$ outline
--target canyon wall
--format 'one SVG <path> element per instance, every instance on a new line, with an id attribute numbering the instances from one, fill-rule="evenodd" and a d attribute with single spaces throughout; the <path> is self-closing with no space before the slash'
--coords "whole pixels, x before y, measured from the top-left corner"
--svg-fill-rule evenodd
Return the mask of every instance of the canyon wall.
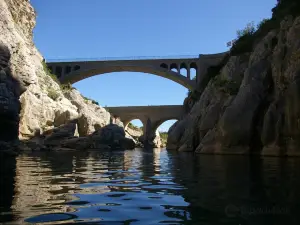
<path id="1" fill-rule="evenodd" d="M 263 23 L 254 34 L 250 34 L 240 38 L 234 45 L 219 67 L 210 68 L 205 76 L 207 83 L 200 84 L 197 90 L 189 94 L 184 104 L 189 113 L 183 119 L 174 124 L 169 131 L 167 148 L 182 151 L 192 151 L 205 154 L 254 154 L 284 156 L 291 156 L 300 155 L 300 41 L 300 3 L 295 0 L 282 0 L 273 10 L 273 17 Z"/>
<path id="2" fill-rule="evenodd" d="M 0 59 L 0 105 L 1 111 L 4 116 L 1 116 L 2 124 L 6 123 L 5 127 L 0 128 L 5 133 L 7 127 L 14 127 L 12 133 L 7 135 L 12 136 L 12 139 L 16 138 L 16 129 L 20 139 L 29 139 L 68 122 L 78 118 L 78 132 L 80 136 L 85 136 L 110 123 L 110 114 L 102 107 L 94 104 L 90 101 L 84 98 L 78 91 L 71 87 L 67 88 L 62 87 L 48 71 L 46 67 L 42 56 L 33 44 L 33 31 L 36 21 L 36 13 L 28 0 L 2 0 L 0 3 L 0 46 L 1 50 Z M 3 117 L 10 114 L 10 118 Z M 19 128 L 16 126 L 20 121 Z M 20 118 L 17 117 L 20 111 Z M 19 97 L 20 103 L 17 101 Z"/>

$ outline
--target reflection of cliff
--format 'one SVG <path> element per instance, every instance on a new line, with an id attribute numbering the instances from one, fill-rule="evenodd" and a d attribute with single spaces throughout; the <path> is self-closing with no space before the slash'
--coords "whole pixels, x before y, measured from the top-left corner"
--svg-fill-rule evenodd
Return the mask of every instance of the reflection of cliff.
<path id="1" fill-rule="evenodd" d="M 15 194 L 13 202 L 13 209 L 14 213 L 19 215 L 24 218 L 35 215 L 34 208 L 35 206 L 39 206 L 39 210 L 43 209 L 45 213 L 56 212 L 68 212 L 68 207 L 62 204 L 67 201 L 59 194 L 55 195 L 53 194 L 67 188 L 68 190 L 74 189 L 78 186 L 74 183 L 64 184 L 53 184 L 53 180 L 52 171 L 48 164 L 44 162 L 38 157 L 31 158 L 20 156 L 17 159 L 16 167 L 15 188 Z"/>
<path id="2" fill-rule="evenodd" d="M 183 194 L 185 201 L 190 203 L 188 210 L 194 222 L 203 220 L 216 222 L 216 218 L 221 220 L 219 221 L 230 220 L 230 215 L 226 214 L 226 210 L 230 206 L 236 207 L 237 211 L 234 220 L 241 220 L 255 219 L 256 224 L 263 224 L 267 221 L 273 220 L 279 222 L 275 224 L 285 224 L 290 217 L 291 213 L 299 211 L 299 206 L 297 206 L 300 196 L 299 190 L 300 184 L 298 179 L 300 168 L 299 159 L 263 158 L 265 159 L 244 157 L 238 156 L 226 156 L 200 155 L 196 157 L 194 154 L 189 154 L 173 152 L 168 152 L 171 163 L 178 170 L 171 170 L 175 182 L 185 186 Z M 259 214 L 251 215 L 251 210 L 261 210 Z M 273 214 L 269 214 L 271 210 L 275 210 Z M 299 220 L 296 217 L 294 221 Z"/>
<path id="3" fill-rule="evenodd" d="M 8 213 L 12 212 L 11 211 L 11 207 L 13 199 L 14 193 L 14 184 L 15 170 L 15 166 L 16 162 L 14 157 L 4 157 L 4 156 L 0 154 L 0 190 L 1 188 L 0 195 L 0 212 L 5 212 L 5 214 L 0 214 L 0 223 L 3 222 L 12 220 L 12 215 Z"/>
<path id="4" fill-rule="evenodd" d="M 97 176 L 100 167 L 105 167 L 99 160 L 99 155 L 92 153 L 52 153 L 49 154 L 45 153 L 30 157 L 28 156 L 20 156 L 16 158 L 15 194 L 8 190 L 0 193 L 5 193 L 5 202 L 1 201 L 4 205 L 9 206 L 8 202 L 9 202 L 11 198 L 13 213 L 23 218 L 27 218 L 41 213 L 68 212 L 76 210 L 72 206 L 68 206 L 67 202 L 78 199 L 72 194 L 77 193 L 104 193 L 110 191 L 105 186 L 100 189 L 85 188 L 81 188 L 80 184 L 93 182 Z M 14 182 L 4 183 L 12 186 Z M 105 182 L 105 177 L 100 179 Z M 15 176 L 9 176 L 13 178 Z M 12 196 L 14 196 L 13 201 Z"/>

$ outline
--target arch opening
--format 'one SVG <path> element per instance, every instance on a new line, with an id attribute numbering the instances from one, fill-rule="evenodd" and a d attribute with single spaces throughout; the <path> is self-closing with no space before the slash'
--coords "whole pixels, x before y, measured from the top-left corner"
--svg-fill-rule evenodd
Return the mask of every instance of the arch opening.
<path id="1" fill-rule="evenodd" d="M 198 68 L 196 63 L 194 62 L 190 64 L 190 79 L 195 80 L 196 78 Z"/>
<path id="2" fill-rule="evenodd" d="M 178 71 L 178 67 L 176 63 L 172 63 L 170 66 L 170 70 L 174 72 L 178 73 L 181 71 Z"/>
<path id="3" fill-rule="evenodd" d="M 62 76 L 62 72 L 63 70 L 61 66 L 57 66 L 55 71 L 55 75 L 56 74 L 58 78 Z"/>
<path id="4" fill-rule="evenodd" d="M 80 69 L 80 67 L 81 66 L 77 65 L 74 67 L 74 71 L 76 71 Z"/>
<path id="5" fill-rule="evenodd" d="M 180 74 L 186 77 L 188 76 L 188 74 L 187 65 L 185 63 L 181 63 L 180 68 Z"/>
<path id="6" fill-rule="evenodd" d="M 163 62 L 160 66 L 161 68 L 168 69 L 168 65 L 164 63 Z"/>
<path id="7" fill-rule="evenodd" d="M 143 132 L 144 126 L 141 120 L 139 119 L 134 119 L 130 121 L 129 120 L 128 124 L 124 124 L 125 126 L 125 130 L 126 134 L 130 135 L 135 141 L 135 142 L 139 142 L 139 138 L 145 133 Z"/>
<path id="8" fill-rule="evenodd" d="M 70 73 L 72 68 L 70 67 L 72 66 L 66 66 L 65 69 L 65 74 L 66 74 Z"/>
<path id="9" fill-rule="evenodd" d="M 168 133 L 170 129 L 178 120 L 176 119 L 171 119 L 169 120 L 163 121 L 162 123 L 158 124 L 158 126 L 155 131 L 156 132 L 158 131 L 159 134 L 161 139 L 162 146 L 166 146 L 168 137 Z"/>

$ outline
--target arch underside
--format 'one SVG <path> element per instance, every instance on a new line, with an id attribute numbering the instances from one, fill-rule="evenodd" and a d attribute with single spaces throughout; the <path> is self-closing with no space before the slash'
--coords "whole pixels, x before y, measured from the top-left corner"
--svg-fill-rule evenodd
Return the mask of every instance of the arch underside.
<path id="1" fill-rule="evenodd" d="M 156 131 L 160 125 L 167 121 L 172 120 L 180 120 L 180 117 L 176 116 L 169 116 L 171 117 L 167 117 L 156 119 L 151 119 L 151 116 L 150 118 L 151 124 L 151 128 L 152 132 L 156 132 Z M 122 117 L 121 115 L 121 119 L 124 124 L 124 128 L 133 120 L 137 119 L 141 121 L 143 125 L 143 128 L 146 128 L 147 124 L 147 119 L 146 119 L 143 117 L 141 117 L 137 116 L 128 118 L 124 119 L 124 121 L 123 122 Z"/>
<path id="2" fill-rule="evenodd" d="M 153 122 L 152 125 L 152 131 L 155 132 L 156 132 L 156 131 L 160 125 L 161 125 L 165 122 L 171 120 L 177 120 L 177 121 L 181 119 L 178 117 L 166 117 L 168 118 L 163 118 Z"/>
<path id="3" fill-rule="evenodd" d="M 93 76 L 98 75 L 114 72 L 139 72 L 151 74 L 166 78 L 167 79 L 171 80 L 187 88 L 190 90 L 194 90 L 196 85 L 196 82 L 185 77 L 175 72 L 167 70 L 168 69 L 162 68 L 151 67 L 129 66 L 111 66 L 107 67 L 103 67 L 83 70 L 83 69 L 76 71 L 73 72 L 65 75 L 60 78 L 61 83 L 74 83 Z"/>

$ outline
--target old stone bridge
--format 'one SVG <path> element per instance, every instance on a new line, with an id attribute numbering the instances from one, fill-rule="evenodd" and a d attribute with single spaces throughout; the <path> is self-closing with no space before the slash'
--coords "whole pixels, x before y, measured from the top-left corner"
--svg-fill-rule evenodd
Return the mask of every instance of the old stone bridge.
<path id="1" fill-rule="evenodd" d="M 143 125 L 143 130 L 144 136 L 148 139 L 153 138 L 158 127 L 164 122 L 168 120 L 174 119 L 179 120 L 183 117 L 184 113 L 184 109 L 182 105 L 163 105 L 159 106 L 134 106 L 112 107 L 105 107 L 114 117 L 119 117 L 124 124 L 125 128 L 129 123 L 129 122 L 135 119 L 139 119 Z"/>
<path id="2" fill-rule="evenodd" d="M 123 59 L 107 58 L 96 60 L 83 60 L 79 59 L 71 60 L 53 60 L 46 63 L 48 67 L 59 79 L 63 83 L 71 83 L 71 84 L 90 77 L 107 73 L 124 71 L 131 72 L 141 72 L 155 75 L 163 77 L 173 81 L 191 90 L 196 88 L 197 83 L 201 82 L 201 75 L 205 73 L 208 67 L 219 64 L 226 53 L 221 53 L 215 54 L 194 56 L 162 57 L 155 57 L 151 58 L 145 57 L 139 57 Z M 192 80 L 190 74 L 191 69 L 196 69 L 196 80 Z M 182 68 L 186 69 L 186 75 L 180 74 Z"/>

